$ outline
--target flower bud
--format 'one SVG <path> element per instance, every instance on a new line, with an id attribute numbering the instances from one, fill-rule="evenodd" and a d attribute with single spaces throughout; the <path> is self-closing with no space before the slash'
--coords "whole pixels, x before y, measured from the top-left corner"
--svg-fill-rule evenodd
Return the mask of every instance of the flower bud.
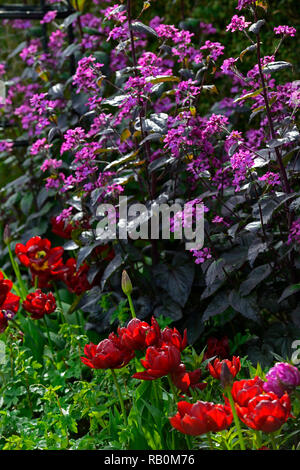
<path id="1" fill-rule="evenodd" d="M 10 243 L 11 239 L 11 233 L 10 228 L 8 224 L 6 224 L 4 229 L 3 238 L 4 243 L 7 245 Z"/>
<path id="2" fill-rule="evenodd" d="M 223 362 L 222 364 L 220 376 L 220 381 L 223 388 L 225 389 L 229 387 L 231 388 L 233 384 L 234 378 L 230 371 L 230 370 L 226 362 Z"/>
<path id="3" fill-rule="evenodd" d="M 123 270 L 122 275 L 121 286 L 123 291 L 126 296 L 130 295 L 132 292 L 132 284 L 130 279 L 126 271 L 127 270 Z"/>

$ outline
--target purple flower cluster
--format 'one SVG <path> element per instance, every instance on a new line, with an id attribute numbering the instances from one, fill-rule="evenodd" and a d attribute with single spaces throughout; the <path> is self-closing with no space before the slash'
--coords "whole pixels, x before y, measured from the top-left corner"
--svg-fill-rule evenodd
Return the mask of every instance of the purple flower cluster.
<path id="1" fill-rule="evenodd" d="M 276 35 L 278 35 L 282 34 L 286 36 L 294 37 L 296 33 L 296 29 L 294 27 L 290 27 L 286 25 L 281 25 L 277 27 L 274 27 L 274 31 Z"/>
<path id="2" fill-rule="evenodd" d="M 257 1 L 255 0 L 238 0 L 238 4 L 236 8 L 236 9 L 241 10 L 246 7 L 255 3 Z"/>
<path id="3" fill-rule="evenodd" d="M 212 257 L 210 248 L 204 248 L 201 250 L 191 250 L 192 253 L 195 258 L 196 258 L 195 263 L 197 264 L 201 264 L 205 262 L 207 260 L 211 259 Z"/>
<path id="4" fill-rule="evenodd" d="M 104 64 L 96 62 L 96 58 L 92 56 L 87 56 L 89 57 L 84 57 L 80 60 L 79 60 L 76 72 L 73 78 L 73 85 L 77 85 L 77 94 L 81 91 L 89 92 L 97 90 L 99 86 L 97 82 L 102 77 L 102 73 L 101 69 Z"/>
<path id="5" fill-rule="evenodd" d="M 288 244 L 294 243 L 299 244 L 300 244 L 300 218 L 296 219 L 298 220 L 293 221 L 293 223 L 292 223 L 288 237 Z"/>
<path id="6" fill-rule="evenodd" d="M 226 30 L 227 31 L 235 32 L 236 31 L 242 31 L 248 27 L 251 23 L 252 22 L 249 22 L 245 21 L 245 17 L 243 16 L 234 15 L 231 20 L 231 22 L 227 25 Z"/>
<path id="7" fill-rule="evenodd" d="M 262 176 L 257 179 L 260 181 L 265 181 L 268 185 L 273 186 L 279 185 L 281 184 L 280 177 L 278 173 L 270 172 L 268 172 Z"/>
<path id="8" fill-rule="evenodd" d="M 249 150 L 239 149 L 238 152 L 234 153 L 230 159 L 231 166 L 234 171 L 233 185 L 236 187 L 237 192 L 240 188 L 240 184 L 244 182 L 248 171 L 253 165 L 253 154 Z"/>
<path id="9" fill-rule="evenodd" d="M 40 24 L 46 24 L 51 22 L 56 18 L 57 12 L 58 11 L 54 10 L 46 13 L 40 22 Z"/>

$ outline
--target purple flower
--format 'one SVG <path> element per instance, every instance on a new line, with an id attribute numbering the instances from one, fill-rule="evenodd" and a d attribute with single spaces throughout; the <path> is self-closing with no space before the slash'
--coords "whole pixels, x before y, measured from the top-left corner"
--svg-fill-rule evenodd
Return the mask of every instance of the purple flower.
<path id="1" fill-rule="evenodd" d="M 223 51 L 225 47 L 219 42 L 212 42 L 208 40 L 207 40 L 203 46 L 199 48 L 202 50 L 204 50 L 208 49 L 210 57 L 215 61 L 216 61 L 218 57 L 224 53 Z"/>
<path id="2" fill-rule="evenodd" d="M 224 60 L 222 66 L 221 65 L 221 70 L 224 74 L 228 74 L 228 75 L 232 74 L 232 69 L 234 65 L 234 63 L 238 60 L 234 58 L 229 58 Z"/>
<path id="3" fill-rule="evenodd" d="M 62 160 L 50 159 L 46 159 L 41 166 L 41 170 L 44 172 L 50 169 L 54 169 L 53 170 L 60 168 L 62 165 Z"/>
<path id="4" fill-rule="evenodd" d="M 96 91 L 99 87 L 97 83 L 99 79 L 100 79 L 102 75 L 101 68 L 104 64 L 96 62 L 96 58 L 92 56 L 84 57 L 80 59 L 78 63 L 76 72 L 73 78 L 73 85 L 77 85 L 77 89 L 76 92 L 78 93 L 82 90 L 86 92 L 92 91 Z"/>
<path id="5" fill-rule="evenodd" d="M 192 253 L 194 257 L 196 257 L 195 263 L 197 264 L 201 264 L 212 257 L 210 248 L 203 248 L 203 250 L 190 250 Z"/>
<path id="6" fill-rule="evenodd" d="M 37 154 L 43 151 L 47 151 L 52 145 L 47 144 L 47 141 L 45 137 L 35 141 L 34 143 L 31 147 L 30 152 L 31 155 L 39 155 Z"/>
<path id="7" fill-rule="evenodd" d="M 236 9 L 240 10 L 244 8 L 248 5 L 250 5 L 256 2 L 256 0 L 238 0 L 238 7 L 237 5 Z"/>
<path id="8" fill-rule="evenodd" d="M 43 18 L 40 22 L 40 24 L 44 24 L 49 23 L 54 20 L 57 14 L 57 12 L 55 9 L 54 11 L 50 11 L 45 14 Z"/>
<path id="9" fill-rule="evenodd" d="M 242 31 L 248 27 L 251 23 L 252 22 L 247 22 L 245 21 L 245 17 L 243 16 L 234 15 L 231 20 L 230 24 L 226 27 L 226 31 L 230 31 L 233 32 L 238 31 L 236 30 Z"/>
<path id="10" fill-rule="evenodd" d="M 287 36 L 294 37 L 296 33 L 296 29 L 294 27 L 290 27 L 286 25 L 281 25 L 277 27 L 274 27 L 274 31 L 276 35 L 283 34 Z"/>
<path id="11" fill-rule="evenodd" d="M 293 242 L 298 243 L 300 244 L 300 218 L 299 218 L 293 222 L 291 227 L 287 243 L 289 244 Z"/>
<path id="12" fill-rule="evenodd" d="M 276 363 L 275 366 L 270 369 L 266 376 L 267 381 L 264 383 L 263 387 L 266 392 L 271 392 L 275 393 L 278 397 L 282 397 L 285 392 L 291 393 L 300 383 L 300 371 L 294 366 L 288 363 L 282 363 Z"/>
<path id="13" fill-rule="evenodd" d="M 11 152 L 13 148 L 13 142 L 5 141 L 0 141 L 0 152 Z"/>
<path id="14" fill-rule="evenodd" d="M 279 174 L 272 172 L 267 172 L 266 174 L 258 178 L 260 182 L 261 181 L 266 181 L 267 184 L 271 186 L 280 185 L 281 183 Z"/>
<path id="15" fill-rule="evenodd" d="M 0 77 L 2 77 L 5 73 L 5 64 L 1 63 L 0 64 Z"/>
<path id="16" fill-rule="evenodd" d="M 207 35 L 216 33 L 216 27 L 215 29 L 211 23 L 200 22 L 199 25 L 200 28 L 202 33 L 203 34 Z"/>

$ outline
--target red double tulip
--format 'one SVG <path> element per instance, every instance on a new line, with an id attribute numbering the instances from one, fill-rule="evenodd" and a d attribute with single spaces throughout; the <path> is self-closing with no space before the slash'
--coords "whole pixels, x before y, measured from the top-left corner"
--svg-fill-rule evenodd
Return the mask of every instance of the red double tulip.
<path id="1" fill-rule="evenodd" d="M 31 313 L 31 319 L 40 319 L 44 317 L 44 315 L 53 313 L 56 308 L 56 302 L 54 297 L 51 292 L 47 294 L 44 293 L 39 289 L 32 293 L 28 294 L 25 300 L 22 305 L 25 310 L 29 313 Z"/>
<path id="2" fill-rule="evenodd" d="M 94 256 L 98 258 L 101 260 L 107 261 L 107 262 L 112 260 L 115 256 L 115 253 L 114 249 L 107 244 L 105 245 L 101 245 L 95 248 L 92 253 L 92 256 Z"/>
<path id="3" fill-rule="evenodd" d="M 108 338 L 102 341 L 97 345 L 92 343 L 88 344 L 84 347 L 84 353 L 86 357 L 81 357 L 81 361 L 86 365 L 92 368 L 97 369 L 118 369 L 126 366 L 129 362 L 134 356 L 134 351 L 124 348 L 121 344 L 119 339 L 112 333 Z"/>
<path id="4" fill-rule="evenodd" d="M 0 333 L 3 333 L 5 331 L 8 326 L 8 320 L 7 318 L 1 310 L 0 312 Z"/>
<path id="5" fill-rule="evenodd" d="M 172 381 L 177 388 L 182 392 L 190 395 L 190 389 L 197 389 L 202 390 L 206 388 L 207 384 L 208 383 L 200 382 L 202 373 L 201 369 L 197 369 L 188 373 L 185 369 L 185 367 L 182 363 L 183 368 L 180 372 L 171 374 Z"/>
<path id="6" fill-rule="evenodd" d="M 245 407 L 252 398 L 263 393 L 263 387 L 264 381 L 259 377 L 257 376 L 253 379 L 236 381 L 233 385 L 231 391 L 233 399 L 240 407 Z"/>
<path id="7" fill-rule="evenodd" d="M 181 355 L 179 349 L 171 344 L 164 344 L 160 347 L 151 346 L 147 348 L 145 359 L 141 359 L 141 364 L 145 367 L 146 371 L 134 373 L 133 378 L 145 380 L 154 380 L 172 373 L 175 373 L 181 370 Z"/>
<path id="8" fill-rule="evenodd" d="M 161 340 L 161 331 L 157 322 L 153 316 L 151 319 L 151 327 L 148 323 L 137 318 L 130 320 L 126 327 L 118 328 L 118 334 L 120 338 L 122 344 L 126 347 L 130 349 L 137 350 L 143 350 L 152 345 L 157 345 Z"/>
<path id="9" fill-rule="evenodd" d="M 247 405 L 243 407 L 236 404 L 236 407 L 239 418 L 250 428 L 256 430 L 260 430 L 267 433 L 277 431 L 287 420 L 292 415 L 290 414 L 291 408 L 291 404 L 289 396 L 287 393 L 280 398 L 272 392 L 268 392 L 256 396 L 248 401 Z"/>
<path id="10" fill-rule="evenodd" d="M 227 363 L 226 364 L 232 376 L 235 377 L 240 370 L 241 366 L 240 359 L 239 357 L 233 356 L 231 361 L 226 359 L 221 360 L 221 361 L 217 358 L 211 363 L 208 364 L 208 368 L 211 375 L 213 377 L 217 379 L 220 379 L 221 372 L 223 363 Z"/>
<path id="11" fill-rule="evenodd" d="M 51 218 L 52 232 L 62 238 L 67 239 L 71 239 L 71 235 L 74 230 L 77 227 L 69 223 L 65 223 L 65 221 L 63 220 L 57 221 L 55 216 L 54 218 Z"/>
<path id="12" fill-rule="evenodd" d="M 168 327 L 167 327 L 162 331 L 161 336 L 162 343 L 171 344 L 181 351 L 182 351 L 186 348 L 187 344 L 187 331 L 185 328 L 183 336 L 183 338 L 177 329 L 175 328 L 172 329 Z"/>
<path id="13" fill-rule="evenodd" d="M 172 426 L 182 433 L 195 436 L 208 433 L 209 432 L 217 432 L 228 428 L 231 424 L 233 418 L 230 407 L 220 404 L 215 404 L 208 402 L 199 401 L 194 404 L 189 403 L 185 401 L 182 401 L 177 403 L 178 409 L 177 414 L 169 419 Z"/>
<path id="14" fill-rule="evenodd" d="M 62 257 L 64 249 L 60 247 L 51 248 L 51 242 L 47 239 L 43 239 L 37 236 L 30 239 L 25 245 L 18 243 L 15 248 L 15 252 L 21 263 L 30 269 L 34 282 L 36 277 L 38 278 L 38 288 L 48 287 L 50 281 L 53 275 L 53 271 L 58 268 L 58 266 L 62 265 Z"/>
<path id="15" fill-rule="evenodd" d="M 0 270 L 0 311 L 6 311 L 11 312 L 15 314 L 18 310 L 19 307 L 20 297 L 10 292 L 13 286 L 13 282 L 7 279 L 4 279 L 3 273 Z"/>
<path id="16" fill-rule="evenodd" d="M 54 270 L 53 274 L 65 283 L 69 291 L 78 295 L 79 295 L 91 289 L 91 285 L 88 281 L 87 276 L 89 270 L 89 266 L 84 262 L 77 271 L 76 266 L 77 262 L 75 258 L 69 258 L 65 264 L 61 264 Z"/>
<path id="17" fill-rule="evenodd" d="M 134 318 L 128 322 L 127 327 L 118 328 L 118 334 L 120 338 L 121 342 L 123 346 L 129 349 L 136 350 L 144 350 L 147 346 L 146 342 L 147 334 L 150 329 L 150 325 L 146 322 L 142 321 L 138 318 Z"/>
<path id="18" fill-rule="evenodd" d="M 204 360 L 208 359 L 215 356 L 219 357 L 220 359 L 224 359 L 228 358 L 229 354 L 229 343 L 228 338 L 229 337 L 225 336 L 222 339 L 218 340 L 217 338 L 213 337 L 209 337 L 207 341 L 207 348 L 204 355 Z"/>

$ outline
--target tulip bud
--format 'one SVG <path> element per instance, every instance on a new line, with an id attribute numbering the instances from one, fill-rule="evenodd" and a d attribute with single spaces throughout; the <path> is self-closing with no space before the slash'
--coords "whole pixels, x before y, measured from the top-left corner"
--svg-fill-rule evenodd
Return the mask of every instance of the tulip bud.
<path id="1" fill-rule="evenodd" d="M 121 286 L 123 291 L 126 296 L 131 295 L 132 291 L 132 284 L 130 279 L 126 271 L 127 270 L 123 270 L 122 275 Z"/>
<path id="2" fill-rule="evenodd" d="M 234 378 L 230 371 L 229 367 L 228 367 L 226 362 L 223 362 L 222 364 L 220 376 L 220 381 L 223 388 L 225 389 L 230 387 L 231 388 L 233 384 Z"/>
<path id="3" fill-rule="evenodd" d="M 4 229 L 3 238 L 4 243 L 7 245 L 10 243 L 11 239 L 11 233 L 10 228 L 8 224 L 6 224 Z"/>

